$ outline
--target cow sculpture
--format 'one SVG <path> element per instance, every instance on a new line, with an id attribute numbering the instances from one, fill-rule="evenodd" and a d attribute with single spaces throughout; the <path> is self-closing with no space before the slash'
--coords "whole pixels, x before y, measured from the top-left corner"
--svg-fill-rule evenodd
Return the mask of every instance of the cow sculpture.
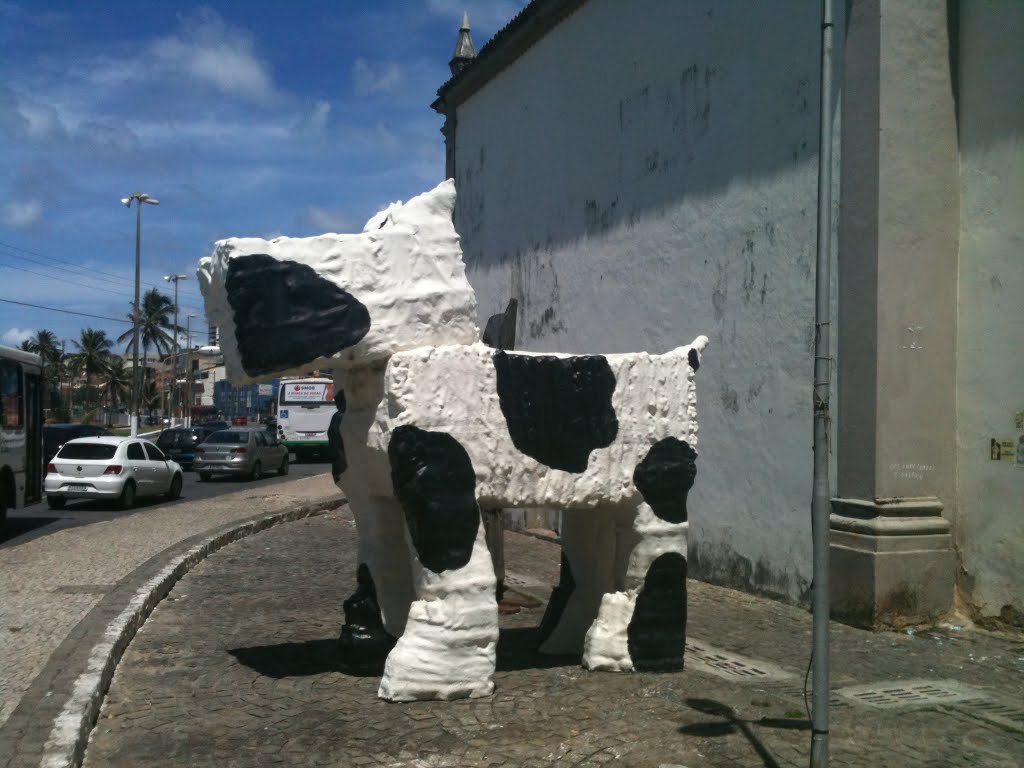
<path id="1" fill-rule="evenodd" d="M 454 183 L 449 181 L 403 204 L 395 203 L 371 219 L 361 234 L 277 239 L 234 238 L 220 241 L 198 269 L 210 323 L 219 327 L 227 374 L 237 385 L 322 367 L 332 369 L 346 405 L 340 436 L 345 458 L 334 462 L 335 480 L 347 496 L 357 525 L 359 553 L 356 593 L 346 601 L 341 646 L 347 664 L 387 657 L 378 695 L 389 700 L 444 699 L 490 695 L 498 634 L 494 574 L 480 519 L 480 507 L 561 507 L 562 575 L 541 625 L 542 652 L 582 652 L 584 666 L 597 670 L 681 669 L 686 619 L 687 494 L 695 478 L 696 419 L 694 378 L 707 337 L 657 356 L 645 353 L 578 356 L 502 351 L 478 343 L 477 308 L 453 225 Z"/>

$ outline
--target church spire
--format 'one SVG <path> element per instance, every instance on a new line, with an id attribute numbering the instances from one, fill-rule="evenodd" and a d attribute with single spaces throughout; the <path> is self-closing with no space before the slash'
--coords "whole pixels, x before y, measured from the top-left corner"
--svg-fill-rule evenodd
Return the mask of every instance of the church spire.
<path id="1" fill-rule="evenodd" d="M 449 63 L 449 67 L 453 76 L 457 75 L 469 62 L 476 57 L 476 51 L 471 38 L 470 31 L 468 12 L 465 12 L 463 17 L 454 51 L 453 56 Z"/>

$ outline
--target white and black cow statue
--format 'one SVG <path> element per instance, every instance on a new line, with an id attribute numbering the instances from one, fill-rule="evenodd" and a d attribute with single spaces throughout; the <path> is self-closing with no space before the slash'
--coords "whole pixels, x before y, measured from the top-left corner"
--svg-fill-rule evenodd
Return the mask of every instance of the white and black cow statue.
<path id="1" fill-rule="evenodd" d="M 349 500 L 359 533 L 358 591 L 347 601 L 341 648 L 349 664 L 387 655 L 379 695 L 392 701 L 486 696 L 492 692 L 498 628 L 494 573 L 485 542 L 479 507 L 561 507 L 562 575 L 540 628 L 542 652 L 582 654 L 585 667 L 603 670 L 678 670 L 683 664 L 686 610 L 687 494 L 694 481 L 697 431 L 694 378 L 706 337 L 658 356 L 645 353 L 577 356 L 503 351 L 480 344 L 475 295 L 465 275 L 458 235 L 452 225 L 455 185 L 449 181 L 405 204 L 396 203 L 372 218 L 360 234 L 277 239 L 235 238 L 220 241 L 198 269 L 210 323 L 219 327 L 228 376 L 236 385 L 319 368 L 333 369 L 346 409 L 335 451 L 335 479 Z"/>

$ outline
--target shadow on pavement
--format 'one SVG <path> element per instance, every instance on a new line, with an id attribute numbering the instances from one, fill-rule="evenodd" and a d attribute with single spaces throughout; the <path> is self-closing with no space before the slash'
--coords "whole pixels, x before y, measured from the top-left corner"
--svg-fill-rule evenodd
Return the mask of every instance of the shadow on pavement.
<path id="1" fill-rule="evenodd" d="M 285 643 L 245 648 L 229 649 L 229 653 L 244 665 L 264 676 L 280 679 L 290 677 L 301 677 L 341 670 L 338 655 L 338 642 L 336 638 Z"/>
<path id="2" fill-rule="evenodd" d="M 537 650 L 539 627 L 520 627 L 518 628 L 501 628 L 499 635 L 496 670 L 504 672 L 531 669 L 543 669 L 568 666 L 579 666 L 581 658 L 578 654 L 562 655 L 541 654 Z"/>
<path id="3" fill-rule="evenodd" d="M 753 731 L 750 726 L 757 725 L 773 728 L 805 730 L 811 730 L 811 722 L 800 719 L 778 718 L 762 718 L 758 720 L 747 720 L 737 716 L 732 707 L 711 699 L 690 698 L 686 700 L 687 705 L 702 713 L 720 718 L 717 722 L 696 723 L 680 727 L 679 732 L 686 735 L 709 738 L 726 736 L 738 732 L 742 734 L 758 755 L 766 768 L 781 768 L 778 763 Z"/>
<path id="4" fill-rule="evenodd" d="M 56 517 L 13 517 L 9 516 L 0 527 L 0 544 L 56 522 L 62 518 Z"/>

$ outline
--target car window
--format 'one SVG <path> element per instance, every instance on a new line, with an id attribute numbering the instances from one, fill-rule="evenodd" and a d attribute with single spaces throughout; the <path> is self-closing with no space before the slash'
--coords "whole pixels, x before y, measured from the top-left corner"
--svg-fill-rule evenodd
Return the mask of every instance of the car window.
<path id="1" fill-rule="evenodd" d="M 145 448 L 150 460 L 155 461 L 166 461 L 166 457 L 158 447 L 152 444 L 144 444 Z"/>
<path id="2" fill-rule="evenodd" d="M 265 437 L 263 433 L 259 432 L 260 433 L 253 433 L 255 440 L 256 445 L 261 447 L 266 445 Z"/>
<path id="3" fill-rule="evenodd" d="M 269 432 L 265 434 L 265 439 L 268 446 L 274 447 L 279 445 L 278 441 L 275 435 Z"/>
<path id="4" fill-rule="evenodd" d="M 212 434 L 207 438 L 205 442 L 213 444 L 237 444 L 247 442 L 246 435 L 240 432 L 220 431 Z"/>
<path id="5" fill-rule="evenodd" d="M 116 451 L 117 446 L 113 444 L 99 443 L 67 443 L 59 451 L 57 458 L 71 460 L 105 460 L 113 458 Z"/>
<path id="6" fill-rule="evenodd" d="M 146 457 L 143 451 L 142 444 L 135 442 L 128 445 L 126 454 L 128 459 L 145 461 Z"/>

